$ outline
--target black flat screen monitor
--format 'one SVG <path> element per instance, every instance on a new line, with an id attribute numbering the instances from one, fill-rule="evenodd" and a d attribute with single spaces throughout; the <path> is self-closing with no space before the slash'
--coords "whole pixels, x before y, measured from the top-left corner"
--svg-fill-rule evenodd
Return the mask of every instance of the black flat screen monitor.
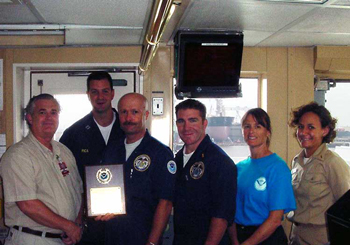
<path id="1" fill-rule="evenodd" d="M 206 98 L 225 97 L 240 97 L 242 96 L 239 82 L 243 47 L 243 34 L 239 32 L 203 32 L 179 31 L 176 37 L 175 44 L 176 85 L 175 92 L 176 98 L 191 97 L 193 98 L 198 97 Z"/>
<path id="2" fill-rule="evenodd" d="M 328 237 L 331 245 L 346 245 L 350 244 L 348 239 L 350 232 L 350 189 L 337 201 L 328 209 L 326 213 L 326 217 L 328 232 Z"/>

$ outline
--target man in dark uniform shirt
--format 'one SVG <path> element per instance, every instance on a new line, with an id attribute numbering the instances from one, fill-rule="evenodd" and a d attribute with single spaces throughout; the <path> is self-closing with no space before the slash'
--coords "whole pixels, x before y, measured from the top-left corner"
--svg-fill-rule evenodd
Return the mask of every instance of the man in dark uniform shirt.
<path id="1" fill-rule="evenodd" d="M 168 221 L 172 208 L 172 203 L 176 169 L 176 165 L 173 159 L 173 154 L 170 149 L 151 136 L 146 129 L 146 120 L 149 114 L 147 100 L 143 95 L 135 93 L 131 93 L 123 96 L 118 103 L 118 108 L 121 126 L 126 136 L 125 140 L 121 140 L 113 146 L 108 146 L 105 156 L 105 163 L 124 163 L 126 207 L 126 215 L 114 217 L 111 213 L 97 218 L 101 220 L 107 221 L 106 227 L 107 235 L 106 240 L 108 245 L 113 245 L 117 244 L 126 245 L 153 245 L 160 244 L 161 236 Z"/>
<path id="2" fill-rule="evenodd" d="M 175 187 L 174 216 L 174 226 L 175 230 L 174 245 L 203 245 L 230 244 L 229 238 L 226 232 L 227 226 L 232 224 L 235 215 L 237 178 L 237 169 L 230 157 L 219 147 L 212 142 L 208 135 L 205 134 L 205 130 L 208 123 L 206 119 L 206 109 L 204 105 L 198 101 L 189 99 L 178 104 L 175 109 L 177 119 L 176 123 L 179 135 L 185 145 L 176 155 L 175 160 L 177 164 L 178 170 Z"/>
<path id="3" fill-rule="evenodd" d="M 87 79 L 87 94 L 92 106 L 92 111 L 84 117 L 65 130 L 59 141 L 67 146 L 72 152 L 76 160 L 80 175 L 84 180 L 84 166 L 101 164 L 103 155 L 107 145 L 119 138 L 124 138 L 123 133 L 120 128 L 119 117 L 118 113 L 112 106 L 112 101 L 114 97 L 114 93 L 111 76 L 106 72 L 99 71 L 91 73 Z M 105 235 L 104 222 L 96 221 L 91 218 L 86 218 L 87 226 L 84 231 L 82 239 L 79 244 L 85 244 L 104 245 Z"/>

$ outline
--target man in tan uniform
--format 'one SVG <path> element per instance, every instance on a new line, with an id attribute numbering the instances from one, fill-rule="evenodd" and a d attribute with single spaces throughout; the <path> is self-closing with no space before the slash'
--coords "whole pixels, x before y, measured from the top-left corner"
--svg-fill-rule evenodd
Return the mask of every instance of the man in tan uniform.
<path id="1" fill-rule="evenodd" d="M 1 161 L 0 172 L 3 179 L 5 203 L 5 224 L 11 228 L 5 244 L 35 244 L 39 245 L 54 244 L 73 244 L 80 240 L 82 232 L 80 227 L 81 221 L 81 205 L 82 183 L 76 165 L 74 157 L 67 147 L 58 142 L 52 140 L 58 126 L 60 108 L 58 103 L 51 94 L 42 94 L 32 98 L 26 108 L 26 119 L 31 132 L 21 141 L 9 148 L 3 156 Z"/>

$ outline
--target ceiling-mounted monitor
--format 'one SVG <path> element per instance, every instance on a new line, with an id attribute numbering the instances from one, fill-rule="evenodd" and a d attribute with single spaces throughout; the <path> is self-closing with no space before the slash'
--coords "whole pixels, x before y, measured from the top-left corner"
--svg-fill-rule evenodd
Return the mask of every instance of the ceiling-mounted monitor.
<path id="1" fill-rule="evenodd" d="M 239 83 L 243 46 L 243 34 L 240 32 L 229 32 L 223 31 L 209 32 L 187 31 L 179 31 L 175 38 L 175 73 L 176 81 L 175 94 L 178 99 L 183 99 L 184 97 L 193 98 L 214 98 L 242 97 L 241 88 Z"/>

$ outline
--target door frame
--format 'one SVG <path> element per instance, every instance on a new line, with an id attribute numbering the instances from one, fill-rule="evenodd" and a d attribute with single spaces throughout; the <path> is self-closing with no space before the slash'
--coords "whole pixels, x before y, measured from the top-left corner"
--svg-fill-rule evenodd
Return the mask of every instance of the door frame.
<path id="1" fill-rule="evenodd" d="M 21 64 L 15 63 L 13 66 L 13 137 L 14 143 L 20 141 L 28 130 L 27 126 L 24 119 L 24 109 L 31 96 L 30 72 L 39 71 L 41 72 L 46 71 L 80 71 L 103 70 L 108 70 L 117 69 L 135 71 L 135 75 L 134 79 L 136 92 L 143 94 L 143 76 L 137 73 L 138 63 L 25 63 Z"/>

